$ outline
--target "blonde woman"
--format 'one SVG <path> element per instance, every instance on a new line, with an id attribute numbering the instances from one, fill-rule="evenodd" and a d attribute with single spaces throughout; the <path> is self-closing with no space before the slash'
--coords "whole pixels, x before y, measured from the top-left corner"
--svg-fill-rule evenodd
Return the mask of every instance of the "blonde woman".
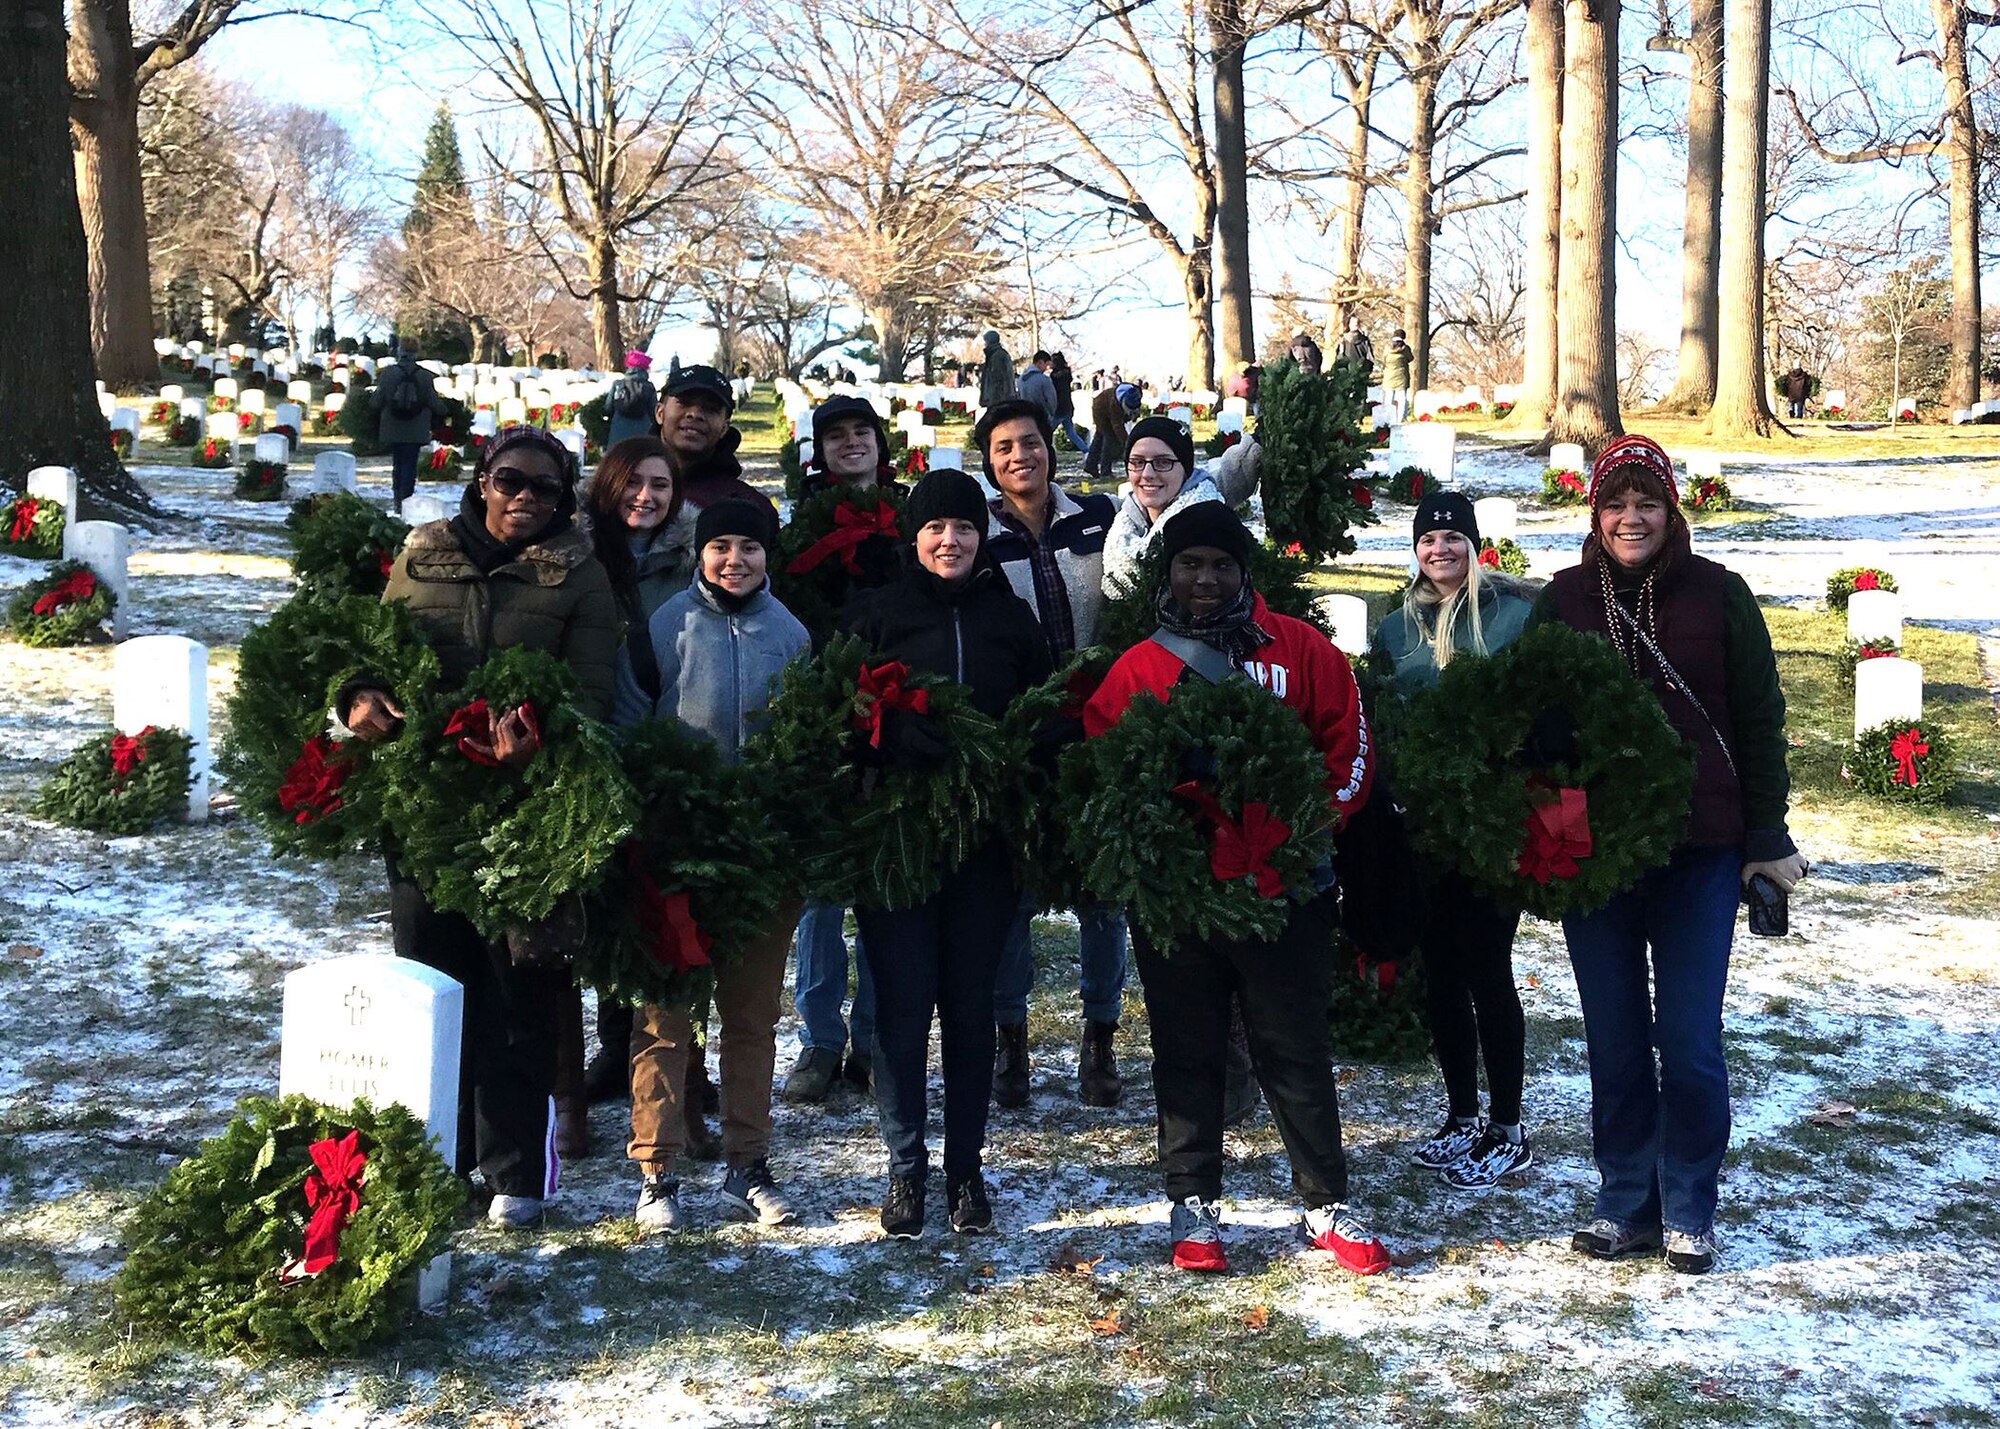
<path id="1" fill-rule="evenodd" d="M 1420 870 L 1432 890 L 1418 939 L 1427 979 L 1429 1023 L 1449 1102 L 1443 1125 L 1412 1153 L 1418 1164 L 1437 1170 L 1454 1188 L 1482 1190 L 1532 1163 L 1532 1150 L 1522 1126 L 1525 1021 L 1513 978 L 1512 945 L 1520 910 L 1499 907 L 1451 870 L 1430 867 Z M 1376 632 L 1374 648 L 1392 662 L 1395 681 L 1406 692 L 1429 688 L 1452 659 L 1494 654 L 1519 636 L 1533 607 L 1527 587 L 1478 563 L 1479 536 L 1470 501 L 1460 493 L 1444 492 L 1423 499 L 1412 524 L 1417 571 L 1402 607 L 1389 613 Z M 1490 1115 L 1481 1122 L 1477 1074 L 1482 1052 L 1487 1078 Z"/>

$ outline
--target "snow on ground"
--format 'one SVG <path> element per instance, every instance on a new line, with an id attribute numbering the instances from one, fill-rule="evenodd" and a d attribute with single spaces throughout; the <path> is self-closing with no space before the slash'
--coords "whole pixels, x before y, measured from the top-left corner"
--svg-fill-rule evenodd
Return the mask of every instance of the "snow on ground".
<path id="1" fill-rule="evenodd" d="M 276 863 L 250 828 L 231 821 L 113 843 L 36 823 L 18 812 L 48 765 L 109 718 L 109 650 L 31 652 L 8 646 L 0 676 L 0 1217 L 0 1425 L 1058 1424 L 1097 1423 L 1993 1424 L 2000 1421 L 2000 1092 L 1991 1073 L 2000 1019 L 2000 946 L 1992 923 L 1957 912 L 1944 892 L 1993 848 L 1929 847 L 1899 863 L 1853 848 L 1830 818 L 1801 820 L 1822 873 L 1795 898 L 1791 937 L 1739 940 L 1727 1010 L 1736 1120 L 1723 1188 L 1724 1269 L 1703 1281 L 1674 1278 L 1656 1262 L 1603 1268 L 1566 1250 L 1593 1187 L 1580 1021 L 1557 930 L 1527 924 L 1516 960 L 1528 1015 L 1533 1172 L 1482 1198 L 1451 1193 L 1404 1158 L 1440 1110 L 1429 1068 L 1350 1067 L 1343 1092 L 1357 1203 L 1400 1256 L 1391 1274 L 1357 1281 L 1298 1250 L 1282 1150 L 1266 1116 L 1229 1140 L 1233 1276 L 1197 1283 L 1163 1268 L 1165 1206 L 1155 1181 L 1143 1009 L 1133 980 L 1120 1047 L 1130 1089 L 1120 1109 L 1091 1111 L 1074 1103 L 1073 924 L 1040 924 L 1034 1104 L 995 1116 L 989 1145 L 1000 1235 L 885 1246 L 872 1224 L 883 1161 L 864 1105 L 779 1111 L 775 1164 L 805 1209 L 803 1224 L 771 1232 L 713 1224 L 715 1170 L 691 1172 L 689 1207 L 708 1225 L 665 1246 L 635 1238 L 620 1105 L 595 1110 L 596 1156 L 571 1166 L 557 1216 L 538 1234 L 505 1236 L 466 1222 L 451 1307 L 370 1356 L 328 1364 L 207 1358 L 127 1335 L 107 1296 L 125 1210 L 246 1093 L 275 1089 L 280 978 L 311 959 L 388 946 L 376 866 Z M 1751 517 L 1697 535 L 1765 595 L 1808 601 L 1833 565 L 1877 561 L 1897 572 L 1914 618 L 2000 634 L 2000 462 L 1753 466 L 1729 474 Z M 228 501 L 225 474 L 141 469 L 179 521 L 134 543 L 134 633 L 194 633 L 221 654 L 284 597 L 282 508 Z M 1466 444 L 1460 479 L 1484 495 L 1537 490 L 1537 463 Z M 1542 575 L 1570 558 L 1582 517 L 1525 509 L 1522 537 Z M 1407 513 L 1390 506 L 1361 559 L 1400 561 Z M 1810 1120 L 1830 1101 L 1858 1109 L 1845 1127 Z M 0 588 L 27 579 L 34 566 L 0 561 Z M 232 666 L 219 658 L 211 676 L 218 709 Z M 781 1027 L 781 1070 L 797 1049 L 791 1018 Z"/>

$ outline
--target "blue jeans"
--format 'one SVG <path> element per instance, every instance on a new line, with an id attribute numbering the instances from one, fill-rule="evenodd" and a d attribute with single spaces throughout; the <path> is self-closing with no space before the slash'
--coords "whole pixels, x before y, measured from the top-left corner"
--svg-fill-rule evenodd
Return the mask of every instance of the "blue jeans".
<path id="1" fill-rule="evenodd" d="M 804 1026 L 806 1045 L 838 1053 L 849 1044 L 857 1054 L 868 1055 L 874 1045 L 875 995 L 871 972 L 856 935 L 857 980 L 850 1023 L 842 1021 L 842 1008 L 848 989 L 848 952 L 843 930 L 845 911 L 840 905 L 813 901 L 804 909 L 795 938 L 795 1007 Z"/>
<path id="2" fill-rule="evenodd" d="M 392 460 L 392 499 L 398 503 L 414 495 L 421 443 L 399 442 L 390 445 Z"/>
<path id="3" fill-rule="evenodd" d="M 1057 419 L 1055 424 L 1056 428 L 1066 433 L 1072 445 L 1077 452 L 1087 454 L 1090 448 L 1090 442 L 1080 432 L 1072 416 L 1064 416 Z"/>
<path id="4" fill-rule="evenodd" d="M 1121 911 L 1088 901 L 1076 910 L 1080 925 L 1079 990 L 1085 1018 L 1101 1022 L 1115 1022 L 1120 1018 L 1127 967 L 1127 925 Z M 1009 929 L 1000 964 L 995 1003 L 997 1023 L 1014 1026 L 1026 1022 L 1028 1001 L 1035 972 L 1029 927 L 1035 910 L 1032 900 L 1024 899 Z"/>
<path id="5" fill-rule="evenodd" d="M 1595 912 L 1564 918 L 1564 932 L 1582 1006 L 1592 1091 L 1593 1150 L 1601 1181 L 1593 1215 L 1636 1229 L 1665 1228 L 1697 1235 L 1711 1229 L 1718 1197 L 1717 1179 L 1730 1134 L 1729 1086 L 1722 1039 L 1722 1005 L 1739 896 L 1740 854 L 1734 849 L 1686 849 Z"/>

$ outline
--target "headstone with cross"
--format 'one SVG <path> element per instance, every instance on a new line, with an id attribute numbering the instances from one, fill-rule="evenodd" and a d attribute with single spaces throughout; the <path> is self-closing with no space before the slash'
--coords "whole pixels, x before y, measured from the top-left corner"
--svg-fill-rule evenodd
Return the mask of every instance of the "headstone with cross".
<path id="1" fill-rule="evenodd" d="M 284 978 L 279 1094 L 302 1094 L 342 1110 L 364 1097 L 376 1108 L 397 1103 L 424 1121 L 432 1143 L 448 1161 L 454 1160 L 457 1142 L 463 987 L 445 974 L 415 961 L 375 953 L 332 958 L 294 971 Z M 446 1252 L 419 1275 L 419 1302 L 427 1308 L 441 1303 L 449 1288 L 450 1257 Z"/>

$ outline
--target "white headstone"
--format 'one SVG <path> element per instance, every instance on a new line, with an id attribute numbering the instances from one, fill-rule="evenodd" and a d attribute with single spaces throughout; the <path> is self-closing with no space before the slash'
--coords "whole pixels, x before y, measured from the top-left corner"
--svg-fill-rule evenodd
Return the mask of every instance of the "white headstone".
<path id="1" fill-rule="evenodd" d="M 814 441 L 809 437 L 798 439 L 797 457 L 802 470 L 811 464 L 816 449 Z"/>
<path id="2" fill-rule="evenodd" d="M 355 457 L 350 453 L 342 451 L 322 451 L 315 456 L 313 478 L 315 489 L 358 492 Z"/>
<path id="3" fill-rule="evenodd" d="M 206 438 L 227 441 L 233 445 L 240 439 L 241 429 L 237 414 L 230 411 L 208 413 L 206 418 L 204 434 Z"/>
<path id="4" fill-rule="evenodd" d="M 1707 478 L 1720 479 L 1723 475 L 1723 461 L 1720 453 L 1702 451 L 1690 453 L 1686 459 L 1686 470 L 1690 480 Z"/>
<path id="5" fill-rule="evenodd" d="M 210 759 L 208 729 L 207 647 L 181 636 L 163 635 L 126 640 L 116 647 L 114 658 L 114 723 L 119 732 L 132 736 L 149 725 L 179 729 L 191 739 L 195 776 L 189 793 L 187 816 L 191 822 L 205 821 L 208 811 Z"/>
<path id="6" fill-rule="evenodd" d="M 291 401 L 302 404 L 310 403 L 312 399 L 312 384 L 305 380 L 294 380 L 287 383 L 286 396 Z"/>
<path id="7" fill-rule="evenodd" d="M 527 404 L 518 397 L 505 397 L 498 402 L 497 419 L 500 425 L 518 425 L 527 423 Z"/>
<path id="8" fill-rule="evenodd" d="M 101 412 L 107 421 L 117 409 L 117 399 L 115 395 L 100 390 L 97 395 Z"/>
<path id="9" fill-rule="evenodd" d="M 471 434 L 491 437 L 497 433 L 498 423 L 493 411 L 489 409 L 480 409 L 473 414 L 469 430 Z"/>
<path id="10" fill-rule="evenodd" d="M 587 440 L 584 433 L 574 428 L 564 428 L 555 433 L 557 440 L 570 450 L 580 466 L 585 462 Z"/>
<path id="11" fill-rule="evenodd" d="M 294 431 L 303 434 L 304 411 L 297 403 L 287 402 L 278 406 L 273 416 L 274 424 L 290 426 Z"/>
<path id="12" fill-rule="evenodd" d="M 907 437 L 909 446 L 918 449 L 929 449 L 935 447 L 937 436 L 936 428 L 921 424 L 908 430 Z"/>
<path id="13" fill-rule="evenodd" d="M 1923 705 L 1922 667 L 1918 662 L 1898 657 L 1884 657 L 1860 661 L 1855 670 L 1855 702 L 1854 733 L 1857 738 L 1868 730 L 1893 721 L 1914 721 L 1921 718 Z"/>
<path id="14" fill-rule="evenodd" d="M 1225 398 L 1221 406 L 1221 415 L 1234 415 L 1240 418 L 1248 417 L 1249 409 L 1249 403 L 1247 398 L 1239 396 Z M 1240 422 L 1234 430 L 1241 430 Z"/>
<path id="15" fill-rule="evenodd" d="M 935 447 L 928 456 L 928 465 L 930 470 L 964 470 L 963 450 L 955 447 Z"/>
<path id="16" fill-rule="evenodd" d="M 1487 497 L 1473 502 L 1474 519 L 1482 538 L 1497 543 L 1504 539 L 1515 539 L 1518 531 L 1518 510 L 1512 499 L 1501 497 Z"/>
<path id="17" fill-rule="evenodd" d="M 322 410 L 330 414 L 340 412 L 345 406 L 347 395 L 345 391 L 336 390 L 328 393 L 322 400 Z"/>
<path id="18" fill-rule="evenodd" d="M 240 389 L 238 382 L 234 378 L 224 377 L 215 380 L 212 391 L 213 396 L 234 401 L 239 397 Z"/>
<path id="19" fill-rule="evenodd" d="M 205 402 L 199 397 L 183 397 L 179 404 L 179 415 L 183 418 L 193 419 L 197 424 L 205 424 L 207 415 Z"/>
<path id="20" fill-rule="evenodd" d="M 66 521 L 74 521 L 77 513 L 78 478 L 71 468 L 56 466 L 45 466 L 32 469 L 28 475 L 25 489 L 27 494 L 40 500 L 54 500 L 62 506 Z"/>
<path id="21" fill-rule="evenodd" d="M 266 395 L 262 387 L 253 387 L 242 392 L 238 400 L 238 410 L 262 414 L 267 411 Z"/>
<path id="22" fill-rule="evenodd" d="M 1454 477 L 1456 430 L 1446 422 L 1403 422 L 1390 428 L 1388 465 L 1391 473 L 1408 465 L 1423 469 L 1438 484 L 1449 485 Z"/>
<path id="23" fill-rule="evenodd" d="M 1558 470 L 1582 473 L 1588 470 L 1584 448 L 1581 444 L 1571 443 L 1558 443 L 1551 446 L 1549 457 L 1549 466 Z"/>
<path id="24" fill-rule="evenodd" d="M 432 1143 L 449 1164 L 456 1156 L 463 1001 L 463 986 L 445 974 L 411 959 L 360 953 L 293 970 L 284 981 L 279 1095 L 301 1094 L 343 1110 L 363 1096 L 377 1109 L 395 1103 L 423 1120 Z M 449 1288 L 451 1260 L 448 1252 L 437 1257 L 419 1276 L 419 1303 L 426 1307 L 441 1303 Z"/>
<path id="25" fill-rule="evenodd" d="M 1902 397 L 1897 404 L 1897 414 L 1899 420 L 1914 420 L 1917 414 L 1917 408 L 1916 399 L 1909 397 Z"/>
<path id="26" fill-rule="evenodd" d="M 1176 422 L 1186 429 L 1191 431 L 1193 420 L 1193 411 L 1191 407 L 1184 405 L 1171 406 L 1166 413 L 1167 418 Z"/>
<path id="27" fill-rule="evenodd" d="M 277 462 L 281 464 L 288 462 L 290 453 L 288 439 L 282 433 L 270 433 L 257 436 L 254 447 L 253 456 L 255 460 Z"/>
<path id="28" fill-rule="evenodd" d="M 1243 431 L 1244 417 L 1241 412 L 1226 410 L 1217 414 L 1215 421 L 1216 429 L 1219 434 L 1239 433 Z"/>
<path id="29" fill-rule="evenodd" d="M 1850 594 L 1847 609 L 1847 628 L 1848 638 L 1859 643 L 1885 639 L 1892 641 L 1900 648 L 1902 627 L 1902 600 L 1898 592 L 1876 589 L 1855 591 Z"/>
<path id="30" fill-rule="evenodd" d="M 1334 593 L 1319 597 L 1315 603 L 1323 617 L 1332 628 L 1332 642 L 1351 659 L 1357 659 L 1366 654 L 1369 648 L 1368 609 L 1365 600 L 1354 595 Z"/>
<path id="31" fill-rule="evenodd" d="M 907 434 L 925 425 L 922 410 L 915 408 L 906 408 L 896 414 L 894 421 L 895 429 Z"/>
<path id="32" fill-rule="evenodd" d="M 66 520 L 63 535 L 63 559 L 83 562 L 113 589 L 116 599 L 111 629 L 114 639 L 122 639 L 129 622 L 129 587 L 128 566 L 130 534 L 126 527 L 116 522 Z"/>
<path id="33" fill-rule="evenodd" d="M 1823 392 L 1822 403 L 1823 410 L 1844 412 L 1847 405 L 1847 395 L 1844 389 L 1830 389 Z"/>
<path id="34" fill-rule="evenodd" d="M 159 401 L 178 404 L 185 398 L 184 388 L 178 384 L 166 384 L 160 389 Z"/>
<path id="35" fill-rule="evenodd" d="M 118 407 L 113 412 L 108 420 L 109 428 L 114 431 L 120 430 L 129 431 L 136 444 L 141 426 L 141 415 L 136 408 Z"/>
<path id="36" fill-rule="evenodd" d="M 452 513 L 445 502 L 435 497 L 419 494 L 405 498 L 400 517 L 412 527 L 435 521 L 447 520 Z"/>
<path id="37" fill-rule="evenodd" d="M 1438 394 L 1427 389 L 1420 389 L 1413 394 L 1411 417 L 1416 418 L 1435 417 L 1441 409 L 1442 401 Z"/>

